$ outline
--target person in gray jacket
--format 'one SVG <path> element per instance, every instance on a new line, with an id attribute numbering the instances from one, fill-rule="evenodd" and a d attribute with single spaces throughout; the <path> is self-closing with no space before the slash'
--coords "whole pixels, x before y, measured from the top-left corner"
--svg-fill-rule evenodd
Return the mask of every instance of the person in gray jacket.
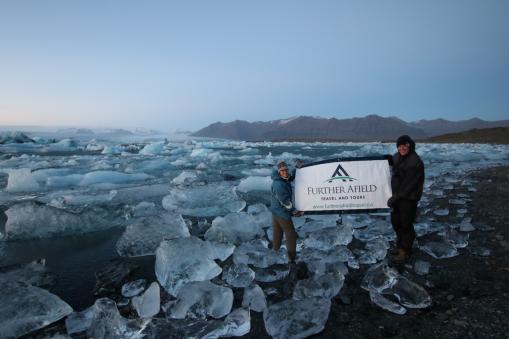
<path id="1" fill-rule="evenodd" d="M 283 232 L 285 236 L 289 262 L 291 264 L 295 262 L 296 256 L 296 246 L 297 236 L 291 216 L 301 216 L 303 213 L 296 210 L 292 202 L 292 189 L 291 182 L 294 178 L 294 173 L 290 174 L 288 167 L 284 161 L 280 160 L 277 163 L 277 169 L 272 175 L 271 198 L 271 204 L 270 209 L 272 213 L 273 235 L 273 250 L 279 250 L 282 242 Z"/>

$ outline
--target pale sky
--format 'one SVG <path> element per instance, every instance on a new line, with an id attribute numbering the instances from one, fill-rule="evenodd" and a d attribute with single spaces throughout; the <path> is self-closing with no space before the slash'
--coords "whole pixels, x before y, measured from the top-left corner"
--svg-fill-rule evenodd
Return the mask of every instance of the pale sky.
<path id="1" fill-rule="evenodd" d="M 252 121 L 281 119 L 299 115 L 347 118 L 372 114 L 397 117 L 407 121 L 438 118 L 457 120 L 478 117 L 487 120 L 509 119 L 509 0 L 458 0 L 244 1 L 119 1 L 18 0 L 0 2 L 0 124 L 117 127 L 127 128 L 144 127 L 167 131 L 176 130 L 196 130 L 216 121 L 228 122 L 237 119 Z"/>

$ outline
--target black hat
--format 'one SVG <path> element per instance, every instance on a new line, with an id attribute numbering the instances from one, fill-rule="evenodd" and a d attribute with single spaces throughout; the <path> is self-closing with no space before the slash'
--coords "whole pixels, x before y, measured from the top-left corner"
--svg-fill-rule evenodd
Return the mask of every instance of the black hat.
<path id="1" fill-rule="evenodd" d="M 413 140 L 407 135 L 403 135 L 399 137 L 396 142 L 397 147 L 401 145 L 409 144 L 410 145 L 415 144 Z"/>

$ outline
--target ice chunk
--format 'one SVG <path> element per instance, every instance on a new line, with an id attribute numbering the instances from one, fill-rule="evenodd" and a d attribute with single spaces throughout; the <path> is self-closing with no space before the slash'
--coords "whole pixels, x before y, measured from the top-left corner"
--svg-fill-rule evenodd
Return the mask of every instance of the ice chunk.
<path id="1" fill-rule="evenodd" d="M 309 248 L 321 249 L 324 250 L 332 247 L 338 245 L 345 245 L 349 244 L 352 240 L 352 236 L 353 230 L 348 226 L 343 226 L 341 227 L 336 227 L 323 229 L 316 233 L 311 233 L 308 238 L 304 239 L 304 245 Z"/>
<path id="2" fill-rule="evenodd" d="M 226 257 L 233 252 L 234 246 L 227 247 L 224 245 L 218 248 L 212 243 L 201 240 L 195 237 L 179 238 L 170 240 L 162 241 L 156 252 L 156 257 L 155 270 L 157 278 L 162 287 L 172 295 L 175 296 L 181 287 L 189 282 L 209 280 L 219 275 L 222 270 L 214 261 L 215 258 Z"/>
<path id="3" fill-rule="evenodd" d="M 188 185 L 198 180 L 198 176 L 195 172 L 187 171 L 182 171 L 178 176 L 174 178 L 171 182 L 176 185 Z"/>
<path id="4" fill-rule="evenodd" d="M 345 279 L 343 275 L 339 273 L 331 273 L 319 276 L 314 276 L 311 278 L 303 280 L 299 280 L 296 285 L 293 294 L 293 298 L 300 300 L 305 299 L 311 297 L 318 297 L 322 298 L 331 299 L 339 292 L 343 285 Z"/>
<path id="5" fill-rule="evenodd" d="M 447 209 L 440 209 L 433 211 L 434 214 L 438 216 L 445 216 L 449 215 L 449 210 Z"/>
<path id="6" fill-rule="evenodd" d="M 240 307 L 229 314 L 224 321 L 216 320 L 187 319 L 185 320 L 153 318 L 146 328 L 143 333 L 143 337 L 151 339 L 162 338 L 200 338 L 213 339 L 223 337 L 241 336 L 250 332 L 250 317 L 249 310 Z"/>
<path id="7" fill-rule="evenodd" d="M 73 311 L 70 306 L 55 295 L 41 288 L 10 280 L 0 277 L 0 288 L 2 295 L 2 300 L 0 310 L 0 336 L 4 338 L 17 337 L 21 336 L 48 325 L 68 315 Z"/>
<path id="8" fill-rule="evenodd" d="M 4 132 L 0 132 L 0 144 L 22 143 L 34 143 L 34 140 L 22 132 L 18 131 L 8 131 Z"/>
<path id="9" fill-rule="evenodd" d="M 74 234 L 81 234 L 94 231 L 102 230 L 118 226 L 123 221 L 110 212 L 102 208 L 96 207 L 79 214 L 67 212 L 63 210 L 34 202 L 24 202 L 11 206 L 5 213 L 8 219 L 5 225 L 5 239 L 22 239 L 41 238 Z"/>
<path id="10" fill-rule="evenodd" d="M 454 247 L 459 248 L 464 248 L 468 245 L 469 233 L 459 232 L 456 231 L 452 229 L 448 229 L 444 234 L 444 238 L 447 242 L 451 243 Z"/>
<path id="11" fill-rule="evenodd" d="M 268 208 L 263 204 L 254 204 L 256 205 L 252 205 L 248 206 L 247 212 L 252 216 L 257 224 L 262 228 L 270 227 L 272 224 L 272 214 Z"/>
<path id="12" fill-rule="evenodd" d="M 256 312 L 260 312 L 264 311 L 267 307 L 267 303 L 265 295 L 263 291 L 259 285 L 255 284 L 249 286 L 244 289 L 242 304 L 243 307 L 247 307 L 252 310 Z"/>
<path id="13" fill-rule="evenodd" d="M 471 232 L 475 230 L 475 228 L 472 224 L 471 222 L 471 218 L 467 218 L 463 219 L 459 226 L 461 232 Z"/>
<path id="14" fill-rule="evenodd" d="M 121 184 L 139 181 L 143 181 L 152 177 L 144 173 L 127 174 L 119 172 L 111 171 L 96 171 L 94 172 L 90 172 L 84 175 L 83 179 L 79 183 L 80 186 L 87 186 L 95 184 L 103 183 L 116 184 Z"/>
<path id="15" fill-rule="evenodd" d="M 160 142 L 156 142 L 151 144 L 146 145 L 139 153 L 139 154 L 144 155 L 155 155 L 163 153 L 165 150 L 166 143 L 163 141 Z"/>
<path id="16" fill-rule="evenodd" d="M 481 247 L 469 247 L 469 250 L 471 254 L 479 256 L 486 257 L 491 255 L 491 250 L 487 248 Z"/>
<path id="17" fill-rule="evenodd" d="M 133 297 L 138 295 L 145 290 L 146 283 L 146 279 L 137 279 L 139 280 L 132 281 L 127 283 L 122 286 L 121 292 L 122 296 L 126 297 L 127 298 Z"/>
<path id="18" fill-rule="evenodd" d="M 201 217 L 224 215 L 231 212 L 239 212 L 245 207 L 246 202 L 239 198 L 234 188 L 228 184 L 222 183 L 210 183 L 212 184 L 185 189 L 176 188 L 172 190 L 169 195 L 165 196 L 162 202 L 164 208 L 170 211 L 179 211 L 180 214 L 192 216 Z"/>
<path id="19" fill-rule="evenodd" d="M 268 334 L 277 339 L 290 338 L 304 338 L 320 332 L 324 329 L 326 323 L 330 312 L 330 300 L 319 298 L 307 298 L 309 299 L 297 300 L 290 299 L 270 306 L 264 311 L 263 316 L 266 330 Z"/>
<path id="20" fill-rule="evenodd" d="M 466 203 L 466 201 L 462 199 L 449 199 L 449 203 L 455 205 L 465 205 Z"/>
<path id="21" fill-rule="evenodd" d="M 367 242 L 364 251 L 359 251 L 360 254 L 358 260 L 359 264 L 370 264 L 375 263 L 385 258 L 387 253 L 387 249 L 389 248 L 389 243 L 383 237 L 378 237 Z"/>
<path id="22" fill-rule="evenodd" d="M 376 220 L 367 227 L 365 228 L 359 228 L 354 230 L 354 237 L 359 240 L 363 241 L 367 241 L 372 240 L 379 237 L 382 237 L 388 240 L 392 240 L 395 239 L 395 233 L 389 221 L 383 220 Z"/>
<path id="23" fill-rule="evenodd" d="M 375 304 L 381 308 L 396 314 L 402 315 L 406 313 L 407 312 L 406 308 L 405 308 L 397 303 L 390 300 L 386 298 L 378 292 L 374 290 L 370 290 L 369 293 L 371 301 Z"/>
<path id="24" fill-rule="evenodd" d="M 78 333 L 87 330 L 91 326 L 95 312 L 95 305 L 94 305 L 80 312 L 74 312 L 69 315 L 65 320 L 66 329 L 68 334 Z"/>
<path id="25" fill-rule="evenodd" d="M 430 263 L 426 261 L 420 260 L 416 260 L 414 264 L 414 271 L 419 275 L 425 275 L 429 273 L 430 265 Z"/>
<path id="26" fill-rule="evenodd" d="M 433 242 L 428 242 L 422 245 L 419 245 L 419 248 L 426 253 L 435 258 L 438 259 L 448 258 L 456 256 L 459 254 L 456 248 L 450 243 L 446 241 L 431 241 Z"/>
<path id="27" fill-rule="evenodd" d="M 427 292 L 420 286 L 402 275 L 398 275 L 396 282 L 390 289 L 383 291 L 384 294 L 393 294 L 398 300 L 401 305 L 410 308 L 425 308 L 431 306 L 431 298 Z"/>
<path id="28" fill-rule="evenodd" d="M 355 215 L 346 215 L 342 216 L 342 224 L 345 225 L 349 226 L 354 229 L 358 228 L 362 228 L 367 226 L 372 223 L 373 223 L 373 221 L 369 215 L 365 214 L 357 214 Z"/>
<path id="29" fill-rule="evenodd" d="M 289 272 L 289 268 L 288 265 L 274 265 L 267 268 L 254 268 L 255 276 L 255 280 L 261 282 L 272 282 L 281 280 L 288 276 Z"/>
<path id="30" fill-rule="evenodd" d="M 149 287 L 142 295 L 133 297 L 132 303 L 138 315 L 142 318 L 148 318 L 153 316 L 159 313 L 160 307 L 160 288 L 157 282 L 153 282 Z"/>
<path id="31" fill-rule="evenodd" d="M 9 170 L 8 173 L 9 175 L 6 190 L 10 192 L 30 192 L 39 191 L 40 187 L 39 183 L 35 179 L 31 172 L 30 168 L 22 168 L 15 170 Z"/>
<path id="32" fill-rule="evenodd" d="M 240 264 L 238 265 L 234 264 L 226 269 L 223 273 L 222 278 L 227 284 L 233 287 L 246 287 L 251 284 L 255 277 L 255 272 L 249 268 L 246 264 Z"/>
<path id="33" fill-rule="evenodd" d="M 362 282 L 361 283 L 362 288 L 369 291 L 373 290 L 379 293 L 391 287 L 395 284 L 397 279 L 399 275 L 395 269 L 388 266 L 386 262 L 381 262 L 381 263 L 371 266 L 366 272 Z"/>
<path id="34" fill-rule="evenodd" d="M 235 264 L 246 264 L 261 268 L 265 268 L 275 264 L 284 264 L 288 261 L 285 249 L 277 251 L 272 250 L 267 247 L 267 242 L 260 240 L 253 240 L 253 241 L 244 243 L 238 246 L 235 250 L 233 256 L 233 260 Z"/>
<path id="35" fill-rule="evenodd" d="M 260 237 L 264 235 L 262 228 L 260 228 L 255 219 L 251 215 L 244 212 L 237 213 L 230 213 L 223 217 L 217 217 L 213 220 L 212 225 L 205 234 L 205 239 L 212 241 L 225 242 L 232 243 L 238 245 L 244 242 L 250 241 L 256 237 Z"/>
<path id="36" fill-rule="evenodd" d="M 444 225 L 434 222 L 420 222 L 414 224 L 414 229 L 418 238 L 419 237 L 429 234 L 437 232 L 441 232 L 445 230 Z"/>
<path id="37" fill-rule="evenodd" d="M 142 332 L 146 323 L 135 320 L 129 320 L 121 316 L 114 301 L 107 298 L 102 298 L 95 301 L 94 306 L 93 305 L 94 310 L 93 317 L 90 326 L 87 330 L 87 338 L 142 338 L 141 332 Z"/>
<path id="38" fill-rule="evenodd" d="M 353 255 L 349 249 L 345 246 L 336 246 L 326 250 L 317 250 L 305 248 L 302 250 L 297 259 L 300 262 L 305 262 L 308 270 L 318 275 L 322 275 L 326 273 L 338 272 L 343 274 L 347 274 L 348 270 L 344 264 L 346 262 L 350 262 L 354 260 Z"/>
<path id="39" fill-rule="evenodd" d="M 251 176 L 241 180 L 238 186 L 238 190 L 241 192 L 260 191 L 270 191 L 272 181 L 270 176 L 263 177 L 257 176 Z"/>
<path id="40" fill-rule="evenodd" d="M 121 238 L 117 241 L 116 248 L 120 256 L 134 257 L 135 256 L 152 255 L 162 241 L 182 237 L 189 237 L 190 235 L 187 225 L 180 215 L 167 212 L 162 214 L 139 219 L 128 225 Z"/>
<path id="41" fill-rule="evenodd" d="M 183 319 L 188 315 L 197 318 L 205 318 L 208 316 L 215 318 L 220 318 L 228 314 L 231 310 L 233 302 L 233 293 L 230 288 L 219 286 L 214 284 L 209 281 L 203 281 L 199 282 L 192 282 L 182 287 L 177 294 L 177 300 L 170 307 L 169 313 L 171 318 L 178 319 Z"/>

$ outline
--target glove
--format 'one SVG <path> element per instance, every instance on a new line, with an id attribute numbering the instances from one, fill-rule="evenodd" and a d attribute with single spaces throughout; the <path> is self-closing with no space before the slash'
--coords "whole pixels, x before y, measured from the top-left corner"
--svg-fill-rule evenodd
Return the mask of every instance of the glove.
<path id="1" fill-rule="evenodd" d="M 294 164 L 296 168 L 301 168 L 302 166 L 303 165 L 301 160 L 299 159 L 295 159 Z"/>
<path id="2" fill-rule="evenodd" d="M 303 211 L 294 211 L 292 214 L 292 216 L 297 217 L 301 217 L 304 213 Z"/>
<path id="3" fill-rule="evenodd" d="M 387 203 L 388 207 L 393 208 L 394 208 L 394 206 L 397 200 L 397 197 L 396 196 L 392 196 L 388 199 Z"/>

